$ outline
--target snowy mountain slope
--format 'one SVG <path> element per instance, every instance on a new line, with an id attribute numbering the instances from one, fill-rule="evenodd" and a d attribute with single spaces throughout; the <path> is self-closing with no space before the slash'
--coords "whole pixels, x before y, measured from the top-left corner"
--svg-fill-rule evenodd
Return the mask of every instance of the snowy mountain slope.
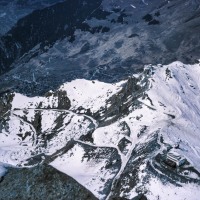
<path id="1" fill-rule="evenodd" d="M 165 72 L 164 74 L 162 69 L 156 70 L 155 74 L 152 78 L 152 89 L 147 93 L 150 99 L 155 99 L 152 104 L 149 103 L 151 107 L 155 109 L 160 113 L 171 115 L 174 119 L 167 122 L 170 125 L 161 128 L 164 136 L 164 140 L 174 143 L 178 142 L 179 138 L 181 140 L 180 144 L 181 152 L 190 159 L 196 167 L 200 170 L 199 159 L 200 154 L 198 141 L 200 140 L 199 127 L 199 117 L 200 111 L 199 98 L 199 81 L 200 77 L 199 64 L 191 66 L 192 65 L 184 65 L 178 62 L 176 62 L 171 65 L 164 67 Z"/>
<path id="2" fill-rule="evenodd" d="M 126 81 L 122 81 L 116 84 L 107 84 L 102 82 L 96 81 L 89 81 L 82 79 L 77 79 L 60 87 L 61 92 L 62 91 L 67 91 L 67 95 L 70 100 L 71 104 L 71 108 L 70 109 L 76 110 L 81 107 L 85 109 L 89 109 L 93 113 L 98 111 L 101 107 L 105 107 L 106 105 L 106 101 L 112 96 L 119 91 L 122 87 L 123 83 L 127 82 Z"/>
<path id="3" fill-rule="evenodd" d="M 119 170 L 120 158 L 117 154 L 116 149 L 110 147 L 104 148 L 99 148 L 95 146 L 97 145 L 92 146 L 88 145 L 84 146 L 80 143 L 81 144 L 77 144 L 66 153 L 63 155 L 55 159 L 51 164 L 55 168 L 67 174 L 72 177 L 85 187 L 91 191 L 99 199 L 104 199 L 109 191 L 112 181 L 116 174 Z"/>
<path id="4" fill-rule="evenodd" d="M 200 73 L 200 64 L 186 65 L 180 62 L 175 62 L 168 65 L 146 66 L 143 72 L 138 75 L 134 75 L 127 80 L 114 84 L 103 83 L 98 81 L 88 81 L 79 79 L 64 84 L 56 91 L 50 91 L 43 97 L 27 97 L 17 93 L 6 94 L 1 99 L 1 103 L 6 95 L 11 96 L 1 121 L 0 146 L 0 163 L 21 167 L 32 167 L 40 163 L 46 163 L 69 175 L 89 190 L 99 199 L 125 198 L 130 199 L 144 195 L 149 199 L 160 199 L 165 200 L 169 198 L 190 200 L 193 192 L 192 199 L 198 200 L 200 184 L 200 142 L 199 126 L 200 108 L 199 99 L 200 87 L 199 83 Z M 163 162 L 164 157 L 168 151 L 173 151 L 185 157 L 187 161 L 185 165 L 177 169 L 171 168 Z M 172 147 L 178 143 L 178 148 Z"/>

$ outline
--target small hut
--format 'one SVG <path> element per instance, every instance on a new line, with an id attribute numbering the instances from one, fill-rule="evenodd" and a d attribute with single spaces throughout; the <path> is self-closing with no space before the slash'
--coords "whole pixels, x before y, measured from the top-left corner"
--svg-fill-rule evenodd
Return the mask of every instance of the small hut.
<path id="1" fill-rule="evenodd" d="M 171 152 L 173 151 L 169 152 L 168 151 L 166 161 L 171 161 L 168 163 L 171 163 L 177 167 L 182 165 L 185 164 L 186 160 L 184 157 L 179 154 L 175 152 Z"/>

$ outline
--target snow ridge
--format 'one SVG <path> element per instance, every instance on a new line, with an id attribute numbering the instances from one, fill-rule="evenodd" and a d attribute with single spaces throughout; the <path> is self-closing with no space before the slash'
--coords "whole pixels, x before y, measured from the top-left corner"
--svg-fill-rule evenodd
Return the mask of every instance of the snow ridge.
<path id="1" fill-rule="evenodd" d="M 195 183 L 179 183 L 183 189 L 176 187 L 171 183 L 165 183 L 168 185 L 163 185 L 161 178 L 149 175 L 148 166 L 152 164 L 159 154 L 165 151 L 166 144 L 172 147 L 174 144 L 179 143 L 179 148 L 174 150 L 179 154 L 185 157 L 190 164 L 191 167 L 200 172 L 200 138 L 199 129 L 200 107 L 200 64 L 190 65 L 186 65 L 180 62 L 175 62 L 168 65 L 146 66 L 143 73 L 134 76 L 136 81 L 134 88 L 148 86 L 147 90 L 144 91 L 137 100 L 137 106 L 132 102 L 127 109 L 127 113 L 122 115 L 115 120 L 103 125 L 98 120 L 97 113 L 103 115 L 102 110 L 107 110 L 113 103 L 111 100 L 114 95 L 118 96 L 128 84 L 128 81 L 122 81 L 116 84 L 109 84 L 96 81 L 90 81 L 79 79 L 63 84 L 59 89 L 69 100 L 69 109 L 59 108 L 60 96 L 51 91 L 50 94 L 44 97 L 35 97 L 31 98 L 15 93 L 11 104 L 13 104 L 5 117 L 3 127 L 0 133 L 0 163 L 8 164 L 20 167 L 31 167 L 38 163 L 34 163 L 34 157 L 39 155 L 41 162 L 46 162 L 61 171 L 71 176 L 92 192 L 100 199 L 112 199 L 116 194 L 116 182 L 123 182 L 127 167 L 132 163 L 137 162 L 142 159 L 142 164 L 138 165 L 139 171 L 137 175 L 139 179 L 135 186 L 125 185 L 118 189 L 119 196 L 130 199 L 134 197 L 139 193 L 146 191 L 147 198 L 152 200 L 160 198 L 162 199 L 173 198 L 179 200 L 183 199 L 182 191 L 187 187 L 184 198 L 189 200 L 194 191 L 197 195 L 193 199 L 198 200 L 199 192 L 199 185 Z M 160 146 L 149 151 L 146 158 L 139 156 L 139 152 L 144 144 L 150 144 L 157 134 L 159 136 L 155 146 Z M 200 177 L 191 173 L 188 177 L 192 178 L 198 182 Z M 163 195 L 159 194 L 155 187 L 161 188 Z M 165 176 L 160 170 L 154 169 L 159 173 Z M 121 106 L 126 105 L 123 101 Z M 165 142 L 160 142 L 161 138 Z M 142 182 L 146 180 L 146 185 Z"/>

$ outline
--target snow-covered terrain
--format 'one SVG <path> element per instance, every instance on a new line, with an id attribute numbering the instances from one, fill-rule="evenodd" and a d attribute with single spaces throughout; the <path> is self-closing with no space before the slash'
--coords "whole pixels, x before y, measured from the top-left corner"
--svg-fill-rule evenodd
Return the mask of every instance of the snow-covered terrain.
<path id="1" fill-rule="evenodd" d="M 168 65 L 146 66 L 142 73 L 127 80 L 114 84 L 79 79 L 66 83 L 59 87 L 58 91 L 50 91 L 45 97 L 27 97 L 17 93 L 11 94 L 10 107 L 5 113 L 0 135 L 0 163 L 21 167 L 31 167 L 39 163 L 47 163 L 72 177 L 89 190 L 99 199 L 111 199 L 118 196 L 130 199 L 140 194 L 145 194 L 148 199 L 153 200 L 159 199 L 164 200 L 172 199 L 181 200 L 198 200 L 200 195 L 200 135 L 199 130 L 200 108 L 200 64 L 186 65 L 180 62 L 175 62 Z M 159 155 L 164 154 L 168 151 L 173 151 L 183 156 L 188 163 L 177 171 L 162 164 Z M 120 116 L 115 118 L 116 110 L 123 110 Z M 134 80 L 132 85 L 134 89 L 130 90 L 130 80 Z M 2 164 L 0 175 L 4 169 Z M 178 148 L 172 148 L 178 143 Z M 127 106 L 126 110 L 122 106 Z"/>
<path id="2" fill-rule="evenodd" d="M 72 109 L 76 109 L 79 107 L 84 107 L 85 109 L 89 109 L 93 112 L 97 112 L 101 107 L 105 107 L 106 105 L 106 101 L 114 94 L 121 89 L 124 82 L 125 81 L 122 81 L 116 84 L 107 84 L 102 82 L 96 81 L 89 81 L 82 79 L 77 79 L 73 81 L 62 85 L 60 88 L 61 91 L 67 91 L 67 95 L 68 97 L 71 101 L 71 105 Z"/>

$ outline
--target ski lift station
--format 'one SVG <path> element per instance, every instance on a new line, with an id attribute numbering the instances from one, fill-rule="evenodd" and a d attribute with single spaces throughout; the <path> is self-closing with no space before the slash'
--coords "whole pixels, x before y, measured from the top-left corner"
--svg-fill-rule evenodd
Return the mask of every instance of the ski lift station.
<path id="1" fill-rule="evenodd" d="M 166 161 L 170 161 L 172 163 L 177 167 L 178 167 L 185 164 L 186 160 L 184 157 L 175 152 L 168 152 L 167 155 Z"/>

